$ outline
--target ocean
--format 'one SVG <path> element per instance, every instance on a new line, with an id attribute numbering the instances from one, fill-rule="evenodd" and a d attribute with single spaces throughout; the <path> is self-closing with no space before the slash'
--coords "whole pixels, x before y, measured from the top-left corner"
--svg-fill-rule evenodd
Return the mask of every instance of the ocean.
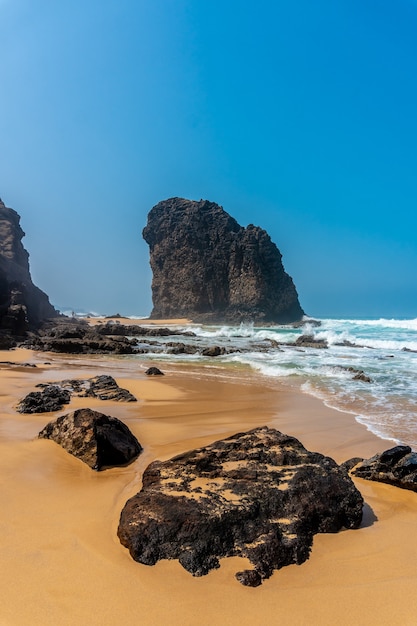
<path id="1" fill-rule="evenodd" d="M 284 385 L 297 386 L 305 393 L 319 398 L 331 408 L 352 413 L 358 421 L 379 436 L 396 443 L 405 443 L 417 449 L 417 320 L 380 319 L 376 320 L 322 319 L 319 327 L 310 322 L 298 329 L 285 326 L 261 327 L 250 324 L 236 326 L 206 326 L 193 324 L 177 328 L 183 331 L 192 331 L 196 337 L 177 337 L 175 341 L 198 346 L 202 349 L 208 346 L 218 346 L 227 350 L 239 350 L 211 358 L 194 354 L 173 354 L 168 343 L 173 341 L 174 337 L 158 338 L 158 346 L 152 346 L 148 338 L 140 339 L 139 347 L 152 351 L 146 354 L 137 354 L 134 358 L 147 363 L 151 360 L 163 370 L 163 364 L 199 364 L 215 375 L 245 376 L 250 370 L 272 386 L 278 381 Z M 295 342 L 300 335 L 312 335 L 314 339 L 326 341 L 328 348 L 297 347 L 284 344 Z"/>

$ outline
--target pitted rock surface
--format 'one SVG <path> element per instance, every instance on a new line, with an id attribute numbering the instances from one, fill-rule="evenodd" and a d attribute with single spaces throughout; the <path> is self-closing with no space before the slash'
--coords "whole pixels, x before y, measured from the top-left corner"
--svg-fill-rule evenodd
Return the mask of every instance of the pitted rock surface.
<path id="1" fill-rule="evenodd" d="M 300 564 L 308 558 L 315 532 L 337 532 L 341 527 L 356 528 L 361 523 L 363 499 L 346 472 L 327 456 L 307 451 L 298 440 L 265 426 L 245 433 L 241 433 L 199 449 L 179 455 L 167 461 L 154 461 L 144 472 L 142 490 L 127 502 L 121 514 L 118 532 L 121 543 L 128 548 L 132 557 L 140 563 L 152 565 L 161 559 L 178 559 L 182 566 L 195 576 L 207 574 L 211 569 L 219 567 L 219 558 L 227 556 L 247 557 L 254 568 L 236 574 L 242 584 L 256 586 L 276 569 L 294 563 Z"/>
<path id="2" fill-rule="evenodd" d="M 195 201 L 179 198 L 170 198 L 154 206 L 149 213 L 147 224 L 143 231 L 143 236 L 150 248 L 150 262 L 153 274 L 152 286 L 153 310 L 151 314 L 152 318 L 171 318 L 186 317 L 195 321 L 239 323 L 243 321 L 286 323 L 301 320 L 303 313 L 293 281 L 285 271 L 281 262 L 282 255 L 265 230 L 255 226 L 242 227 L 218 205 L 207 200 Z"/>

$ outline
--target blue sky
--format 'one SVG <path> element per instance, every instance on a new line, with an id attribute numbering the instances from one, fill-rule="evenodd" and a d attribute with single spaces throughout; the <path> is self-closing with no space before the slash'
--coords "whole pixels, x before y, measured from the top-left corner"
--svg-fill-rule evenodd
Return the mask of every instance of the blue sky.
<path id="1" fill-rule="evenodd" d="M 148 212 L 155 203 L 168 197 L 205 198 L 220 204 L 242 225 L 253 223 L 266 229 L 283 254 L 284 266 L 294 279 L 304 311 L 313 316 L 366 317 L 417 317 L 417 2 L 374 0 L 147 0 L 0 0 L 2 47 L 0 55 L 0 197 L 20 214 L 34 282 L 48 293 L 54 305 L 103 313 L 148 314 L 152 307 L 147 246 L 140 235 Z"/>

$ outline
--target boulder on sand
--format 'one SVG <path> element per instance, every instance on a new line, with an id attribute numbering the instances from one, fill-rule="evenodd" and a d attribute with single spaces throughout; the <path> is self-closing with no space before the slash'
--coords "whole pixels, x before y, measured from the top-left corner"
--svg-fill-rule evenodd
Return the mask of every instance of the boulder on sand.
<path id="1" fill-rule="evenodd" d="M 142 447 L 126 425 L 118 419 L 87 408 L 77 410 L 68 414 L 61 416 L 47 424 L 39 434 L 39 438 L 51 439 L 63 447 L 66 451 L 80 459 L 93 469 L 98 470 L 108 467 L 125 465 L 133 461 L 142 452 Z"/>
<path id="2" fill-rule="evenodd" d="M 56 384 L 48 384 L 43 387 L 42 391 L 32 392 L 23 398 L 18 404 L 16 409 L 19 413 L 30 414 L 34 413 L 51 412 L 61 410 L 64 406 L 70 402 L 71 396 L 70 391 L 62 388 Z"/>
<path id="3" fill-rule="evenodd" d="M 342 528 L 357 528 L 361 522 L 363 501 L 347 472 L 328 457 L 306 450 L 298 440 L 267 427 L 260 427 L 246 433 L 241 433 L 199 449 L 182 454 L 166 461 L 153 461 L 144 472 L 142 490 L 127 502 L 121 514 L 118 533 L 121 543 L 128 548 L 132 557 L 140 563 L 152 565 L 161 559 L 178 559 L 182 566 L 193 575 L 200 576 L 219 566 L 219 558 L 229 556 L 247 557 L 254 568 L 235 574 L 241 584 L 257 586 L 275 570 L 293 563 L 300 564 L 308 558 L 315 532 L 336 532 Z"/>
<path id="4" fill-rule="evenodd" d="M 417 492 L 417 453 L 412 451 L 410 447 L 406 445 L 398 445 L 357 464 L 352 473 L 356 476 L 364 479 L 382 482 Z"/>

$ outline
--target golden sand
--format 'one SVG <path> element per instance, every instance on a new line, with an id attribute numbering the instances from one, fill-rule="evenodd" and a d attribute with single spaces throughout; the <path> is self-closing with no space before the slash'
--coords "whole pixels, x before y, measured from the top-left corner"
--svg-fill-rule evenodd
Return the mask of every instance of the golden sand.
<path id="1" fill-rule="evenodd" d="M 99 625 L 179 625 L 183 626 L 242 625 L 328 626 L 416 624 L 417 548 L 416 534 L 417 494 L 380 484 L 355 480 L 366 501 L 364 524 L 360 530 L 316 536 L 310 559 L 302 565 L 285 567 L 256 589 L 242 587 L 233 576 L 244 565 L 234 558 L 222 560 L 221 568 L 202 578 L 193 578 L 175 561 L 161 562 L 151 568 L 134 562 L 118 540 L 116 533 L 120 512 L 126 500 L 140 489 L 142 471 L 151 460 L 165 458 L 264 423 L 299 438 L 307 448 L 328 454 L 340 462 L 352 456 L 369 456 L 392 445 L 377 438 L 347 414 L 325 408 L 321 402 L 297 391 L 263 385 L 258 378 L 233 379 L 210 375 L 205 369 L 168 367 L 166 377 L 149 379 L 144 375 L 145 367 L 123 358 L 38 354 L 23 350 L 0 353 L 0 361 L 13 361 L 16 365 L 0 364 L 0 564 L 0 626 Z M 131 466 L 96 473 L 52 442 L 36 439 L 38 431 L 52 418 L 49 414 L 21 415 L 15 412 L 16 402 L 39 383 L 107 373 L 140 398 L 138 403 L 124 404 L 89 399 L 87 405 L 124 420 L 146 449 Z M 64 412 L 87 404 L 78 398 Z M 25 362 L 37 363 L 37 369 L 24 366 Z"/>
<path id="2" fill-rule="evenodd" d="M 133 325 L 146 326 L 148 325 L 161 327 L 168 326 L 170 327 L 178 325 L 184 326 L 193 322 L 186 318 L 157 319 L 143 318 L 138 319 L 120 316 L 121 317 L 94 317 L 86 318 L 89 324 L 93 326 L 99 324 L 110 322 L 118 323 L 125 325 Z"/>

